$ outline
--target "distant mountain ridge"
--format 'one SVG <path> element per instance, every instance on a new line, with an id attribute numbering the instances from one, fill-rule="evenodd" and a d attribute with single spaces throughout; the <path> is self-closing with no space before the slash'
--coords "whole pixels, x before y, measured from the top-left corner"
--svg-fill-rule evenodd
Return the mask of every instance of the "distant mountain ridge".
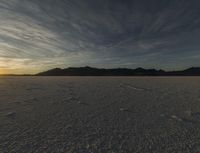
<path id="1" fill-rule="evenodd" d="M 63 69 L 59 68 L 50 69 L 50 70 L 36 74 L 36 76 L 200 76 L 200 67 L 193 67 L 180 71 L 168 71 L 152 69 L 136 68 L 137 69 L 120 68 L 108 69 L 100 68 L 96 68 L 87 66 L 85 67 L 71 67 Z"/>

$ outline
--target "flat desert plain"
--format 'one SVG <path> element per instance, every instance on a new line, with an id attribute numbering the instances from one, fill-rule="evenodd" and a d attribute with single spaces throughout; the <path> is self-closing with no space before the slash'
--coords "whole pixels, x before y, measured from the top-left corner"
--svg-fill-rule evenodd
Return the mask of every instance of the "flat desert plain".
<path id="1" fill-rule="evenodd" d="M 3 153 L 200 153 L 200 77 L 0 77 L 0 152 Z"/>

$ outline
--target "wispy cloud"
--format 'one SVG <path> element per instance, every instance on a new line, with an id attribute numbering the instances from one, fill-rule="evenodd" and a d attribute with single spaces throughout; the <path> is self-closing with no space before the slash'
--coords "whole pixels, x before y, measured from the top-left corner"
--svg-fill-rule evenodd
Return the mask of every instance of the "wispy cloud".
<path id="1" fill-rule="evenodd" d="M 107 1 L 97 0 L 96 1 L 88 0 L 81 1 L 77 0 L 64 0 L 60 1 L 46 0 L 0 0 L 0 67 L 24 69 L 30 68 L 35 69 L 39 67 L 45 69 L 47 68 L 58 67 L 87 65 L 103 67 L 119 67 L 124 66 L 128 67 L 147 66 L 154 66 L 158 65 L 161 67 L 174 68 L 170 64 L 171 60 L 177 59 L 175 64 L 185 66 L 185 63 L 197 65 L 200 63 L 190 59 L 192 57 L 199 57 L 200 53 L 200 47 L 199 43 L 200 35 L 200 8 L 199 10 L 200 2 L 195 0 L 187 1 L 173 0 L 163 1 L 157 0 L 153 1 L 145 0 L 129 0 L 125 1 L 119 0 L 111 0 Z M 159 59 L 165 59 L 165 63 L 161 63 Z"/>

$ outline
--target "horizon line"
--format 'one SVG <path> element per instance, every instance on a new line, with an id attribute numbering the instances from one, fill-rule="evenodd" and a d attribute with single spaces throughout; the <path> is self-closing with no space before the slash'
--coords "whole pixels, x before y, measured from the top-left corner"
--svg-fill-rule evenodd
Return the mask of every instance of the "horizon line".
<path id="1" fill-rule="evenodd" d="M 176 70 L 167 70 L 160 68 L 145 68 L 141 67 L 131 68 L 122 67 L 110 68 L 103 68 L 88 66 L 82 66 L 80 67 L 76 66 L 78 67 L 74 66 L 68 66 L 70 67 L 62 68 L 57 67 L 41 71 L 38 72 L 33 74 L 27 73 L 10 73 L 0 74 L 0 76 L 36 76 L 38 74 L 52 70 L 56 69 L 65 70 L 63 69 L 76 68 L 86 68 L 101 69 L 109 70 L 120 69 L 134 70 L 139 69 L 150 70 L 163 71 L 167 73 L 172 72 L 178 72 L 193 68 L 200 68 L 200 65 L 199 67 L 197 66 L 193 66 L 182 69 Z"/>

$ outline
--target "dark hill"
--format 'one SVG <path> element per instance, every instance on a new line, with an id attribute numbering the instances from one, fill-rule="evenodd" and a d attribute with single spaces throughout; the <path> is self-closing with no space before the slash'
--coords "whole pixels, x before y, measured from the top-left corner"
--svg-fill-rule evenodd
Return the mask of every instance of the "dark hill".
<path id="1" fill-rule="evenodd" d="M 169 72 L 161 70 L 151 69 L 138 68 L 134 69 L 121 68 L 111 69 L 102 69 L 90 67 L 86 66 L 87 67 L 71 67 L 64 69 L 57 68 L 42 72 L 35 75 L 42 76 L 200 76 L 200 68 L 196 67 L 194 67 L 181 71 L 169 71 Z"/>
<path id="2" fill-rule="evenodd" d="M 153 69 L 145 69 L 141 68 L 133 69 L 122 68 L 110 69 L 104 69 L 94 68 L 86 66 L 87 67 L 71 67 L 64 69 L 57 68 L 53 69 L 43 72 L 42 72 L 36 75 L 43 76 L 129 76 L 151 75 L 160 75 L 165 72 L 161 70 L 158 70 L 160 71 Z"/>

